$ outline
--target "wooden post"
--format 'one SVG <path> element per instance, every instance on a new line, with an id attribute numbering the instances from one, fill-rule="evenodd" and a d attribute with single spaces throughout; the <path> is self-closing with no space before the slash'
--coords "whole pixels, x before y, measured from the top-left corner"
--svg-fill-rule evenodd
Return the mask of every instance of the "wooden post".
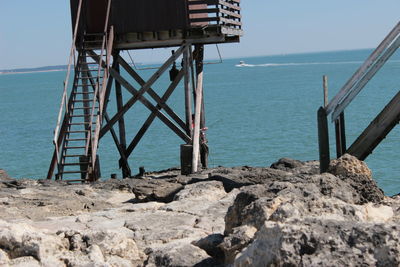
<path id="1" fill-rule="evenodd" d="M 122 150 L 125 155 L 126 152 L 126 134 L 124 116 L 123 114 L 118 121 L 119 133 L 119 142 Z M 115 88 L 116 96 L 117 110 L 118 112 L 122 110 L 123 104 L 123 98 L 122 94 L 121 85 L 116 79 L 115 82 Z M 122 170 L 122 177 L 125 178 L 132 176 L 131 175 L 130 171 L 121 160 L 119 166 Z M 115 69 L 119 74 L 120 72 L 120 68 L 119 64 L 116 64 Z"/>
<path id="2" fill-rule="evenodd" d="M 317 114 L 318 128 L 318 135 L 319 149 L 320 169 L 320 173 L 323 173 L 327 171 L 329 166 L 330 160 L 329 139 L 328 123 L 327 118 L 327 114 L 325 108 L 321 107 L 320 107 Z"/>
<path id="3" fill-rule="evenodd" d="M 186 129 L 187 135 L 191 136 L 191 138 L 193 138 L 192 133 L 192 127 L 193 123 L 192 118 L 191 101 L 191 97 L 190 93 L 191 89 L 190 78 L 190 63 L 189 65 L 190 57 L 190 53 L 189 49 L 190 45 L 189 44 L 183 53 L 183 60 L 184 76 L 185 96 L 185 109 L 186 125 Z"/>
<path id="4" fill-rule="evenodd" d="M 328 77 L 325 75 L 323 75 L 323 81 L 324 97 L 324 107 L 328 107 L 327 106 L 329 102 L 328 101 Z"/>
<path id="5" fill-rule="evenodd" d="M 198 170 L 198 164 L 200 148 L 200 128 L 201 110 L 202 98 L 203 76 L 203 69 L 201 69 L 197 75 L 196 97 L 195 108 L 195 119 L 194 123 L 193 144 L 192 169 L 192 173 L 196 173 Z"/>
<path id="6" fill-rule="evenodd" d="M 346 153 L 346 140 L 345 127 L 344 112 L 342 112 L 338 118 L 338 119 L 335 120 L 335 126 L 336 144 L 337 158 L 339 158 Z"/>
<path id="7" fill-rule="evenodd" d="M 206 130 L 205 113 L 204 94 L 204 90 L 203 85 L 201 89 L 202 93 L 201 105 L 200 118 L 200 159 L 202 166 L 202 167 L 207 168 L 208 166 L 208 148 L 206 135 L 205 128 Z M 196 58 L 195 57 L 196 62 L 196 75 L 198 76 L 203 71 L 204 47 L 203 45 L 197 45 L 196 48 L 196 54 L 195 52 Z M 196 91 L 195 94 L 195 98 L 196 100 L 197 93 Z"/>

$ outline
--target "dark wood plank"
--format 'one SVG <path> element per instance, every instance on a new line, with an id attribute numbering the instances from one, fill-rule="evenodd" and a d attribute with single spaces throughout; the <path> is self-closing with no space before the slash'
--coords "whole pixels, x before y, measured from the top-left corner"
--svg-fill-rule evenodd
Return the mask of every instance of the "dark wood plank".
<path id="1" fill-rule="evenodd" d="M 400 92 L 398 92 L 389 103 L 368 126 L 349 148 L 347 152 L 361 160 L 365 160 L 394 127 L 399 123 L 400 117 Z"/>
<path id="2" fill-rule="evenodd" d="M 192 137 L 192 116 L 191 105 L 192 107 L 191 98 L 191 91 L 190 70 L 190 47 L 188 47 L 188 49 L 184 51 L 183 58 L 184 81 L 185 95 L 185 109 L 186 129 L 186 133 L 190 136 Z"/>
<path id="3" fill-rule="evenodd" d="M 345 127 L 344 114 L 343 112 L 335 122 L 335 126 L 336 144 L 337 158 L 339 158 L 346 153 L 346 140 Z"/>
<path id="4" fill-rule="evenodd" d="M 330 157 L 329 136 L 328 123 L 327 114 L 326 110 L 322 107 L 320 107 L 317 114 L 318 130 L 319 155 L 320 163 L 320 173 L 323 173 L 327 171 L 330 163 Z"/>
<path id="5" fill-rule="evenodd" d="M 128 159 L 127 161 L 128 156 L 126 156 L 126 151 L 124 147 L 119 143 L 117 135 L 112 127 L 110 130 L 110 132 L 121 158 L 120 159 L 120 166 L 123 170 L 123 178 L 126 178 L 131 176 L 131 170 L 129 166 Z M 104 114 L 106 122 L 108 122 L 110 119 L 106 111 Z"/>

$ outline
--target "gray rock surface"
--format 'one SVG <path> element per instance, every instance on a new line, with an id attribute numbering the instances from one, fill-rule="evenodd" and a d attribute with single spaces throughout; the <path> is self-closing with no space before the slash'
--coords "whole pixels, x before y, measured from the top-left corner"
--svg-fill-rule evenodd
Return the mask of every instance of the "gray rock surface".
<path id="1" fill-rule="evenodd" d="M 318 162 L 302 162 L 286 158 L 281 159 L 269 168 L 240 167 L 211 169 L 189 176 L 180 175 L 179 170 L 171 169 L 163 172 L 147 173 L 140 179 L 110 180 L 84 185 L 68 185 L 64 182 L 42 180 L 12 179 L 1 173 L 0 182 L 0 266 L 229 266 L 400 266 L 400 260 L 400 213 L 400 196 L 385 197 L 374 181 L 367 165 L 346 154 L 342 159 L 332 161 L 329 173 L 318 174 Z"/>

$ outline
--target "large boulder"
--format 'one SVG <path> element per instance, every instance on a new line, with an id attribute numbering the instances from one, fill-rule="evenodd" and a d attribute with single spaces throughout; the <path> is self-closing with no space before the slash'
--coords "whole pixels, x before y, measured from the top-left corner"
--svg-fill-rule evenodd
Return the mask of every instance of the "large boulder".
<path id="1" fill-rule="evenodd" d="M 381 202 L 384 198 L 384 194 L 382 190 L 378 187 L 375 181 L 372 177 L 372 172 L 364 162 L 359 160 L 355 157 L 348 154 L 344 154 L 341 158 L 331 161 L 328 171 L 334 175 L 340 178 L 349 184 L 359 193 L 360 197 L 360 203 L 374 202 L 377 203 Z"/>
<path id="2" fill-rule="evenodd" d="M 237 257 L 233 266 L 399 266 L 400 262 L 400 237 L 399 233 L 400 229 L 398 225 L 392 225 L 365 223 L 356 223 L 352 221 L 322 220 L 311 219 L 303 221 L 291 221 L 286 223 L 266 222 L 256 234 L 255 239 L 252 244 L 242 251 Z"/>

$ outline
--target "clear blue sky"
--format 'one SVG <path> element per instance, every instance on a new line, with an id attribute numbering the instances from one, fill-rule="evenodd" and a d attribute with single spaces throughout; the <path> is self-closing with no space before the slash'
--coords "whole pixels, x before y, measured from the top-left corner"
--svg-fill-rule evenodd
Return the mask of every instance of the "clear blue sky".
<path id="1" fill-rule="evenodd" d="M 316 0 L 243 0 L 242 4 L 245 35 L 240 44 L 220 45 L 221 51 L 225 58 L 278 54 L 369 48 L 375 47 L 394 26 L 400 19 L 400 0 L 336 0 L 332 1 Z M 0 69 L 31 67 L 66 64 L 71 41 L 71 33 L 69 1 L 65 0 L 0 0 Z M 149 57 L 142 54 L 138 55 L 137 61 L 155 61 L 158 53 L 154 53 Z M 215 57 L 215 50 L 210 47 L 208 57 Z"/>

